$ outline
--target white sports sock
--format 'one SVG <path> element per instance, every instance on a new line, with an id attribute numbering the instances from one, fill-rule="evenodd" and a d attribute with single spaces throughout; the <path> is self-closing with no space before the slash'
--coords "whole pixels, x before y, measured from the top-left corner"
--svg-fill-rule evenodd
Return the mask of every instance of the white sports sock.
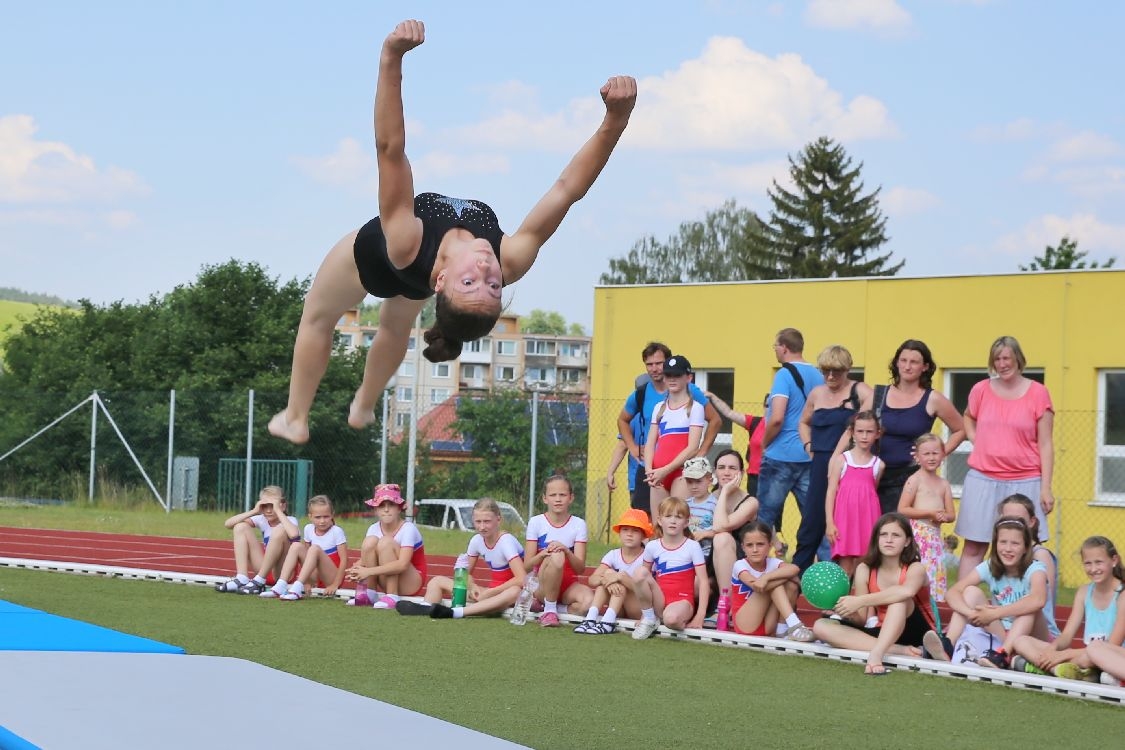
<path id="1" fill-rule="evenodd" d="M 591 607 L 588 611 L 585 618 L 587 620 L 598 620 L 598 607 Z"/>
<path id="2" fill-rule="evenodd" d="M 792 613 L 786 618 L 785 623 L 788 627 L 792 628 L 801 626 L 803 624 L 797 614 L 795 613 L 796 612 Z"/>
<path id="3" fill-rule="evenodd" d="M 272 588 L 273 591 L 280 596 L 288 592 L 289 586 L 287 582 L 283 580 L 279 580 Z"/>
<path id="4" fill-rule="evenodd" d="M 651 621 L 656 621 L 657 619 L 653 608 L 647 609 L 642 609 L 642 620 Z"/>
<path id="5" fill-rule="evenodd" d="M 775 636 L 782 636 L 787 633 L 788 629 L 785 623 L 778 623 L 775 629 Z"/>
<path id="6" fill-rule="evenodd" d="M 606 612 L 601 621 L 606 624 L 614 624 L 616 621 L 617 614 L 613 608 L 607 608 Z"/>
<path id="7" fill-rule="evenodd" d="M 305 589 L 305 585 L 301 582 L 297 581 L 289 588 L 292 592 L 298 595 L 303 595 Z"/>
<path id="8" fill-rule="evenodd" d="M 464 618 L 464 607 L 452 607 L 453 619 L 460 619 Z"/>
<path id="9" fill-rule="evenodd" d="M 543 613 L 553 613 L 557 614 L 557 601 L 548 601 L 544 600 Z"/>
<path id="10" fill-rule="evenodd" d="M 238 573 L 235 577 L 235 580 L 241 585 L 248 583 L 250 580 L 248 576 L 242 573 Z"/>
<path id="11" fill-rule="evenodd" d="M 266 579 L 260 575 L 255 575 L 253 579 L 253 581 L 259 584 L 264 584 L 266 583 Z"/>

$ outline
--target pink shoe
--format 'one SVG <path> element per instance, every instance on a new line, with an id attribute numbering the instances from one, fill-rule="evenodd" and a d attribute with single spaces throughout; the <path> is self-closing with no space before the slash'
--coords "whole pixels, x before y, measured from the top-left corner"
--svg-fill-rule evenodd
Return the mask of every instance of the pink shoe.
<path id="1" fill-rule="evenodd" d="M 382 595 L 372 606 L 376 609 L 388 609 L 395 610 L 397 601 L 396 599 L 388 595 Z"/>
<path id="2" fill-rule="evenodd" d="M 543 603 L 541 600 L 533 598 L 532 602 L 530 606 L 530 612 L 535 613 L 539 613 L 543 611 Z"/>
<path id="3" fill-rule="evenodd" d="M 560 624 L 559 616 L 555 613 L 551 612 L 542 614 L 539 618 L 539 623 L 541 627 L 558 627 Z"/>

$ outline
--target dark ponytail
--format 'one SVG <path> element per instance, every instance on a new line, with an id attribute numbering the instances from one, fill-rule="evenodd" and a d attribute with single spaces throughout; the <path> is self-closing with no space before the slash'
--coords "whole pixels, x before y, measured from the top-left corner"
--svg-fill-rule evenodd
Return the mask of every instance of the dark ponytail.
<path id="1" fill-rule="evenodd" d="M 442 362 L 456 359 L 461 353 L 464 342 L 481 338 L 491 331 L 499 316 L 499 309 L 494 313 L 487 313 L 474 310 L 462 310 L 454 308 L 447 295 L 443 291 L 436 294 L 435 324 L 424 333 L 424 340 L 428 345 L 423 352 L 423 357 L 432 362 Z"/>

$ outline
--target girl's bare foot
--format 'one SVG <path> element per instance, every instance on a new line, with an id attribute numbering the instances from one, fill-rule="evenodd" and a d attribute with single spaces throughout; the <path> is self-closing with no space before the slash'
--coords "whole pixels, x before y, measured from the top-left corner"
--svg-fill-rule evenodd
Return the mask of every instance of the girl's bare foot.
<path id="1" fill-rule="evenodd" d="M 355 429 L 362 429 L 370 425 L 375 422 L 376 418 L 373 408 L 365 409 L 359 406 L 354 398 L 350 406 L 349 411 L 348 424 Z"/>
<path id="2" fill-rule="evenodd" d="M 273 416 L 268 425 L 268 431 L 274 436 L 288 441 L 295 444 L 303 444 L 309 441 L 309 430 L 306 422 L 288 422 L 284 410 Z"/>

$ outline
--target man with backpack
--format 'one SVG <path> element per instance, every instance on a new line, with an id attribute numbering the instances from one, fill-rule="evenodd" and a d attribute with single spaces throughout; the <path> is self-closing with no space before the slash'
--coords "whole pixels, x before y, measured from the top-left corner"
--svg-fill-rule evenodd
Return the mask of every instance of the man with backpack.
<path id="1" fill-rule="evenodd" d="M 642 357 L 648 376 L 648 382 L 638 385 L 626 400 L 625 404 L 618 417 L 618 429 L 621 440 L 625 443 L 629 456 L 639 464 L 635 472 L 634 486 L 630 496 L 631 507 L 650 512 L 649 486 L 645 480 L 643 451 L 651 417 L 656 406 L 665 400 L 667 393 L 664 381 L 664 362 L 672 356 L 669 348 L 661 342 L 650 342 L 642 351 Z M 722 418 L 703 392 L 692 382 L 689 391 L 693 400 L 704 405 L 707 424 L 702 442 L 696 454 L 703 457 L 712 446 L 722 423 Z"/>
<path id="2" fill-rule="evenodd" d="M 775 336 L 774 354 L 781 367 L 775 375 L 770 393 L 763 442 L 764 450 L 758 485 L 759 520 L 773 526 L 779 518 L 786 499 L 791 492 L 796 498 L 803 519 L 797 535 L 797 546 L 793 560 L 803 570 L 815 556 L 823 533 L 817 539 L 806 522 L 811 459 L 801 442 L 798 427 L 808 394 L 813 388 L 824 383 L 823 376 L 815 366 L 803 360 L 804 341 L 801 332 L 793 328 L 784 328 Z"/>

